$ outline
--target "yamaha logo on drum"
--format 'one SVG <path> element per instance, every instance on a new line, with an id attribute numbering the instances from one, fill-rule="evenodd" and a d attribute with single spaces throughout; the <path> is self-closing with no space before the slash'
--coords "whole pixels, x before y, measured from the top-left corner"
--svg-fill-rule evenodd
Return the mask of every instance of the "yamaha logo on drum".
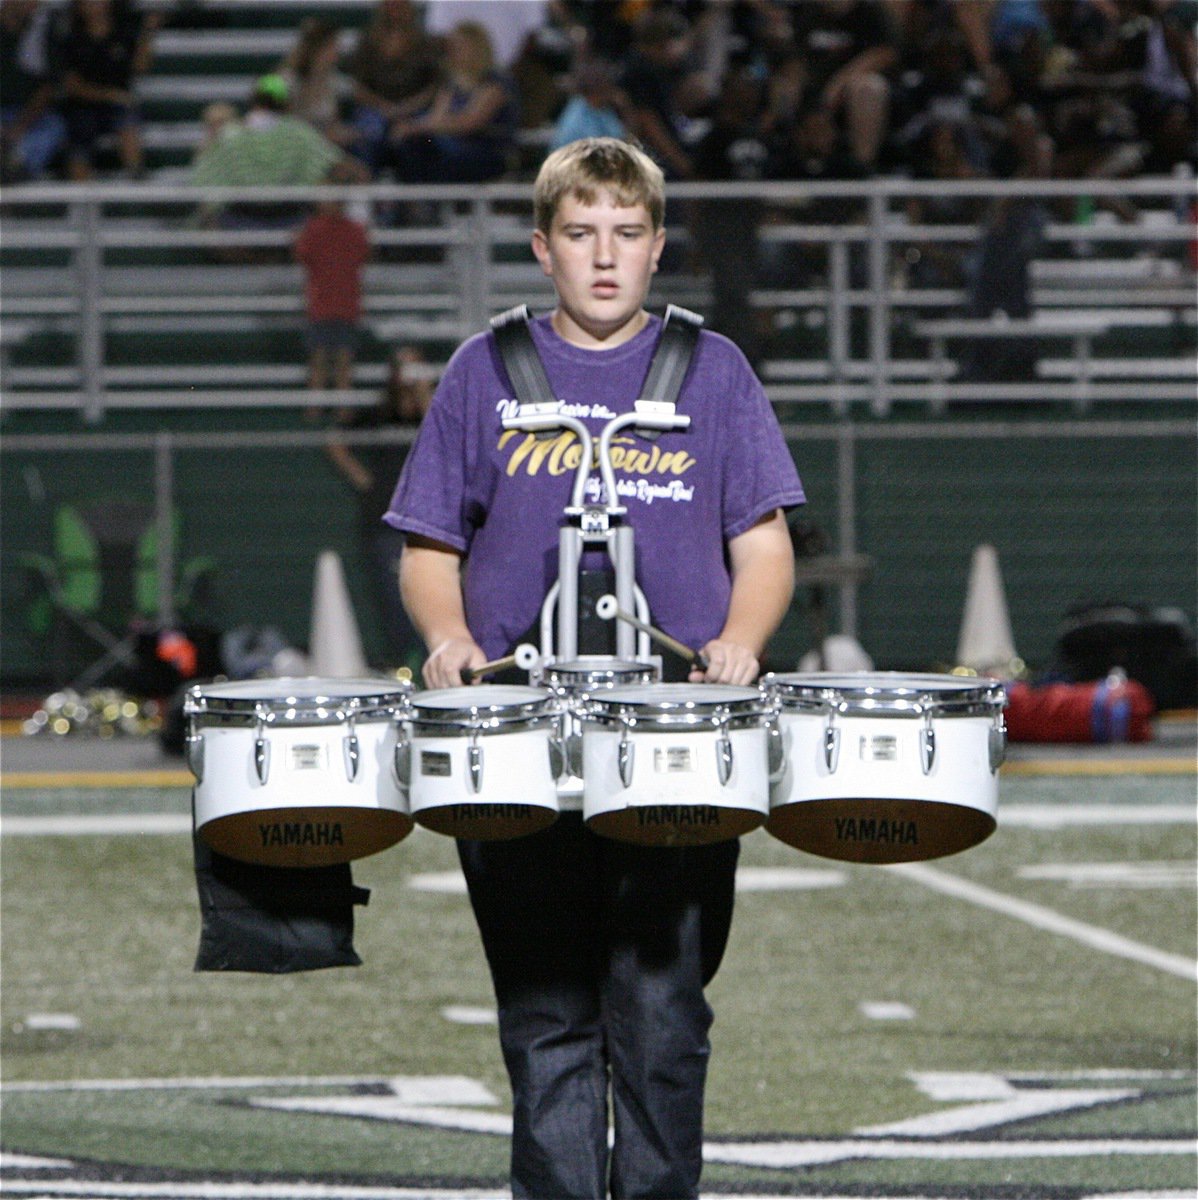
<path id="1" fill-rule="evenodd" d="M 869 817 L 834 818 L 836 837 L 839 842 L 862 842 L 899 845 L 919 845 L 918 824 L 912 820 L 877 819 Z"/>
<path id="2" fill-rule="evenodd" d="M 453 820 L 459 822 L 479 820 L 542 821 L 544 816 L 543 811 L 536 806 L 514 803 L 461 803 L 448 806 L 452 814 Z"/>
<path id="3" fill-rule="evenodd" d="M 336 821 L 310 822 L 291 821 L 287 822 L 259 823 L 258 828 L 262 848 L 282 847 L 319 846 L 328 847 L 345 845 L 345 841 L 341 823 Z"/>
<path id="4" fill-rule="evenodd" d="M 662 825 L 685 826 L 718 826 L 722 823 L 720 811 L 716 806 L 706 805 L 648 805 L 635 809 L 639 827 Z"/>

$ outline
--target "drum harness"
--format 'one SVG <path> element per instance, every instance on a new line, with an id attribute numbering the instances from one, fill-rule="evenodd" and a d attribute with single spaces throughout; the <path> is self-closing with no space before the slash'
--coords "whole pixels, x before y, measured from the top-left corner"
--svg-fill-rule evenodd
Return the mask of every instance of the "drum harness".
<path id="1" fill-rule="evenodd" d="M 687 429 L 691 418 L 676 412 L 679 394 L 694 352 L 703 320 L 699 315 L 677 305 L 668 305 L 661 335 L 634 410 L 609 420 L 600 435 L 598 461 L 604 494 L 604 503 L 587 503 L 584 494 L 594 460 L 594 439 L 583 421 L 562 412 L 562 402 L 555 398 L 529 329 L 531 314 L 527 305 L 519 305 L 493 318 L 490 324 L 518 405 L 517 415 L 503 419 L 503 427 L 532 433 L 544 439 L 564 429 L 576 433 L 582 451 L 559 539 L 559 574 L 544 601 L 541 617 L 541 649 L 543 662 L 572 660 L 578 653 L 580 570 L 585 549 L 606 548 L 614 570 L 614 592 L 619 609 L 636 615 L 643 624 L 649 621 L 648 603 L 635 580 L 633 530 L 625 520 L 627 509 L 619 504 L 611 458 L 611 441 L 620 430 L 634 426 L 638 435 L 653 441 L 664 431 Z M 648 635 L 624 621 L 616 621 L 616 655 L 623 659 L 649 660 Z"/>

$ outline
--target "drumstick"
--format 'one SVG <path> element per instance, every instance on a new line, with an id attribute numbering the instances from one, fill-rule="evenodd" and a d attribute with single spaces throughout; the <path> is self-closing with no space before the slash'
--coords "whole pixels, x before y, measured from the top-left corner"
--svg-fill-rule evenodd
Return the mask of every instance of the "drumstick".
<path id="1" fill-rule="evenodd" d="M 463 682 L 468 684 L 477 678 L 516 666 L 523 670 L 530 670 L 537 666 L 540 660 L 540 655 L 535 646 L 528 643 L 519 644 L 514 653 L 485 663 L 477 667 L 463 667 L 460 673 Z"/>
<path id="2" fill-rule="evenodd" d="M 704 655 L 672 637 L 656 627 L 643 621 L 620 608 L 614 595 L 606 594 L 596 602 L 595 609 L 597 615 L 604 620 L 617 619 L 623 620 L 653 638 L 701 671 L 707 671 L 709 664 Z"/>

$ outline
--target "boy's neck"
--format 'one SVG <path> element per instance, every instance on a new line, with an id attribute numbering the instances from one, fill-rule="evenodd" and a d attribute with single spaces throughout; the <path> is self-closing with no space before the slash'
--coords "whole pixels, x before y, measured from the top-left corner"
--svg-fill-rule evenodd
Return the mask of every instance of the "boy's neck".
<path id="1" fill-rule="evenodd" d="M 561 339 L 569 344 L 583 349 L 594 350 L 612 349 L 633 339 L 645 328 L 649 321 L 649 312 L 643 308 L 639 310 L 625 323 L 610 331 L 586 328 L 574 321 L 560 307 L 555 309 L 550 318 L 551 327 Z"/>

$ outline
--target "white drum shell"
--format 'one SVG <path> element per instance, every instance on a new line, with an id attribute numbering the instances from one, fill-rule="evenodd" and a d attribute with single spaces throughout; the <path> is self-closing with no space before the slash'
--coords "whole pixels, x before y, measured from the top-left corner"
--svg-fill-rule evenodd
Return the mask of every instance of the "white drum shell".
<path id="1" fill-rule="evenodd" d="M 840 743 L 834 769 L 830 768 L 825 753 L 826 719 L 815 715 L 783 712 L 779 716 L 786 762 L 783 775 L 771 791 L 775 804 L 821 798 L 871 797 L 965 804 L 993 815 L 997 812 L 998 781 L 988 764 L 991 719 L 971 717 L 936 718 L 931 722 L 935 737 L 935 756 L 927 773 L 922 770 L 920 738 L 925 723 L 919 718 L 844 717 L 834 721 Z"/>
<path id="2" fill-rule="evenodd" d="M 559 813 L 555 765 L 560 764 L 560 719 L 545 690 L 518 686 L 482 685 L 420 694 L 414 701 L 423 717 L 437 716 L 435 720 L 413 720 L 408 727 L 408 802 L 415 822 L 449 836 L 489 840 L 524 836 L 549 826 Z M 492 726 L 474 721 L 459 706 L 472 704 L 494 706 L 500 720 Z M 512 716 L 519 705 L 535 706 L 534 726 L 529 728 Z M 503 725 L 504 718 L 513 717 L 511 727 Z M 436 716 L 437 706 L 443 706 L 443 715 Z"/>
<path id="3" fill-rule="evenodd" d="M 663 684 L 653 688 L 618 688 L 599 699 L 600 708 L 608 698 L 617 703 L 637 696 L 650 705 L 659 696 L 694 696 L 701 724 L 648 728 L 583 718 L 583 817 L 592 830 L 619 840 L 652 845 L 705 844 L 732 839 L 762 825 L 769 811 L 768 754 L 766 714 L 719 727 L 701 722 L 713 720 L 719 705 L 704 698 L 715 691 L 714 685 Z M 750 689 L 723 689 L 746 698 L 753 695 Z M 728 765 L 727 776 L 721 781 L 721 758 Z M 621 774 L 621 760 L 630 753 L 628 765 Z M 731 749 L 727 756 L 721 742 Z"/>
<path id="4" fill-rule="evenodd" d="M 769 831 L 797 848 L 844 860 L 882 863 L 920 860 L 957 852 L 985 839 L 996 828 L 999 792 L 996 740 L 1004 742 L 999 705 L 982 703 L 978 712 L 952 712 L 953 684 L 965 691 L 972 681 L 932 676 L 931 703 L 881 712 L 798 711 L 782 696 L 778 716 L 785 768 L 771 788 Z M 921 678 L 880 673 L 862 678 L 842 677 L 856 686 L 874 685 L 883 707 L 902 691 L 919 691 Z M 941 711 L 937 697 L 945 698 Z"/>
<path id="5" fill-rule="evenodd" d="M 195 689 L 190 716 L 189 758 L 198 770 L 193 802 L 195 827 L 200 837 L 218 852 L 240 860 L 275 866 L 321 866 L 367 856 L 396 843 L 412 830 L 412 821 L 395 773 L 394 754 L 399 732 L 398 712 L 373 712 L 352 717 L 329 715 L 330 709 L 352 706 L 355 699 L 370 704 L 381 692 L 373 681 L 307 680 L 257 680 L 240 684 L 219 684 Z M 240 702 L 255 697 L 260 701 L 263 723 L 245 723 L 246 709 L 231 722 L 222 701 Z M 317 723 L 306 723 L 316 695 L 330 697 Z M 218 711 L 205 709 L 209 699 Z"/>

